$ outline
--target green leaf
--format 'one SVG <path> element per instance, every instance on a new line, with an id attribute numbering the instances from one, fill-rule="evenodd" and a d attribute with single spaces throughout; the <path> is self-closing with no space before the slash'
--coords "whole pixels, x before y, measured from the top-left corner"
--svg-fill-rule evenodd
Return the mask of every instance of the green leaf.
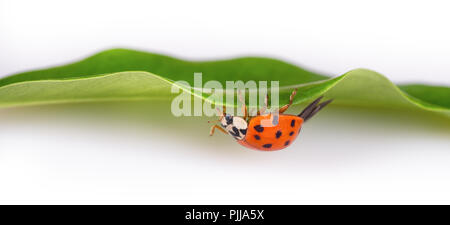
<path id="1" fill-rule="evenodd" d="M 373 71 L 362 69 L 356 69 L 338 77 L 332 78 L 305 70 L 298 67 L 275 59 L 255 57 L 250 57 L 216 61 L 202 62 L 192 62 L 161 55 L 124 49 L 114 49 L 99 53 L 76 63 L 47 69 L 21 73 L 0 79 L 0 107 L 5 107 L 57 103 L 122 100 L 155 99 L 169 100 L 176 95 L 170 92 L 173 81 L 184 80 L 193 83 L 193 73 L 202 71 L 203 77 L 203 82 L 214 80 L 221 82 L 224 87 L 227 80 L 258 81 L 265 81 L 278 80 L 280 85 L 280 104 L 286 104 L 293 87 L 299 89 L 293 104 L 300 104 L 311 100 L 321 95 L 335 99 L 334 104 L 359 106 L 397 108 L 412 110 L 423 110 L 435 112 L 443 115 L 450 116 L 450 88 L 421 85 L 406 85 L 396 86 L 385 77 Z M 205 98 L 206 95 L 197 97 Z"/>

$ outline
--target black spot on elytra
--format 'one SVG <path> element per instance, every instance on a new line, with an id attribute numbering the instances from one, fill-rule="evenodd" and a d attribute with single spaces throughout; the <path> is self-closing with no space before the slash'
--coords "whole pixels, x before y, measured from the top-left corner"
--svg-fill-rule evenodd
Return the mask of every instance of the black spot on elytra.
<path id="1" fill-rule="evenodd" d="M 290 140 L 286 141 L 284 145 L 286 146 L 289 145 L 290 141 L 288 141 Z"/>
<path id="2" fill-rule="evenodd" d="M 292 130 L 289 134 L 289 136 L 292 136 L 294 133 Z"/>
<path id="3" fill-rule="evenodd" d="M 262 128 L 261 125 L 257 125 L 253 127 L 255 128 L 254 129 L 258 132 L 263 132 L 264 130 L 263 126 Z"/>
<path id="4" fill-rule="evenodd" d="M 267 148 L 271 148 L 272 146 L 272 144 L 265 144 L 261 147 Z"/>
<path id="5" fill-rule="evenodd" d="M 276 138 L 279 138 L 282 134 L 282 132 L 281 131 L 277 131 L 276 134 Z"/>
<path id="6" fill-rule="evenodd" d="M 291 127 L 294 127 L 295 126 L 295 122 L 294 118 L 291 122 Z"/>
<path id="7" fill-rule="evenodd" d="M 274 126 L 278 125 L 279 119 L 278 115 L 274 115 L 273 118 L 272 123 Z"/>
<path id="8" fill-rule="evenodd" d="M 240 129 L 240 132 L 245 135 L 247 131 L 247 129 Z"/>
<path id="9" fill-rule="evenodd" d="M 254 137 L 256 140 L 260 140 L 261 139 L 259 135 L 254 135 Z"/>

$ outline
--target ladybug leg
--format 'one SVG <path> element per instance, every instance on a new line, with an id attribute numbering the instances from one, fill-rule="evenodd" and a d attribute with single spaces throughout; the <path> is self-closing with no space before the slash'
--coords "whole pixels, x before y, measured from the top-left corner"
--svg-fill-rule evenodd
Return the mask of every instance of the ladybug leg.
<path id="1" fill-rule="evenodd" d="M 268 104 L 268 95 L 267 93 L 264 100 L 264 104 L 262 108 L 261 106 L 261 109 L 258 111 L 257 115 L 261 115 L 265 114 L 266 109 Z"/>
<path id="2" fill-rule="evenodd" d="M 247 107 L 245 103 L 245 99 L 244 99 L 240 90 L 238 90 L 238 96 L 240 103 L 241 101 L 243 114 L 243 119 L 246 120 L 248 115 Z"/>
<path id="3" fill-rule="evenodd" d="M 292 105 L 293 101 L 294 98 L 297 92 L 297 88 L 295 89 L 294 89 L 290 96 L 289 103 L 286 105 L 285 105 L 279 109 L 279 113 L 283 113 L 284 112 Z"/>
<path id="4" fill-rule="evenodd" d="M 210 132 L 210 136 L 212 136 L 213 135 L 216 128 L 223 132 L 223 133 L 228 134 L 223 128 L 217 125 L 213 125 L 211 128 Z"/>

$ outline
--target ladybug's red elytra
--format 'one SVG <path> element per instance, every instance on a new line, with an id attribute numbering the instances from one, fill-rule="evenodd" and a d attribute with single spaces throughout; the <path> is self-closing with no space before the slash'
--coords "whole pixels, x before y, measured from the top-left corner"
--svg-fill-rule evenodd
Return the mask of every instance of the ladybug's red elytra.
<path id="1" fill-rule="evenodd" d="M 289 146 L 296 138 L 300 132 L 303 123 L 304 123 L 332 101 L 332 99 L 319 103 L 324 96 L 319 97 L 305 108 L 300 114 L 296 115 L 283 114 L 292 104 L 297 91 L 297 89 L 295 89 L 290 96 L 290 100 L 288 104 L 280 108 L 278 114 L 264 114 L 265 109 L 267 106 L 267 97 L 266 95 L 265 105 L 257 114 L 257 116 L 249 117 L 247 113 L 247 108 L 243 99 L 242 96 L 238 95 L 240 100 L 243 105 L 244 117 L 233 116 L 224 112 L 222 114 L 217 122 L 220 122 L 221 126 L 217 125 L 212 125 L 210 133 L 211 137 L 214 133 L 215 129 L 218 129 L 224 133 L 230 135 L 236 139 L 239 144 L 252 149 L 267 151 L 281 150 Z M 272 122 L 273 126 L 262 126 L 262 121 L 264 120 Z"/>

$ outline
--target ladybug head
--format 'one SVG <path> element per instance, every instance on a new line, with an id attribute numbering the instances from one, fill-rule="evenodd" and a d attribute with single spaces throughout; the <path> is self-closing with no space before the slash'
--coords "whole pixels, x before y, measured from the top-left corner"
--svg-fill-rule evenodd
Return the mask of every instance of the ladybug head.
<path id="1" fill-rule="evenodd" d="M 236 139 L 238 140 L 242 140 L 245 136 L 247 131 L 247 123 L 243 118 L 235 116 L 233 116 L 229 114 L 223 114 L 225 115 L 221 117 L 220 122 L 221 126 L 232 136 Z"/>

